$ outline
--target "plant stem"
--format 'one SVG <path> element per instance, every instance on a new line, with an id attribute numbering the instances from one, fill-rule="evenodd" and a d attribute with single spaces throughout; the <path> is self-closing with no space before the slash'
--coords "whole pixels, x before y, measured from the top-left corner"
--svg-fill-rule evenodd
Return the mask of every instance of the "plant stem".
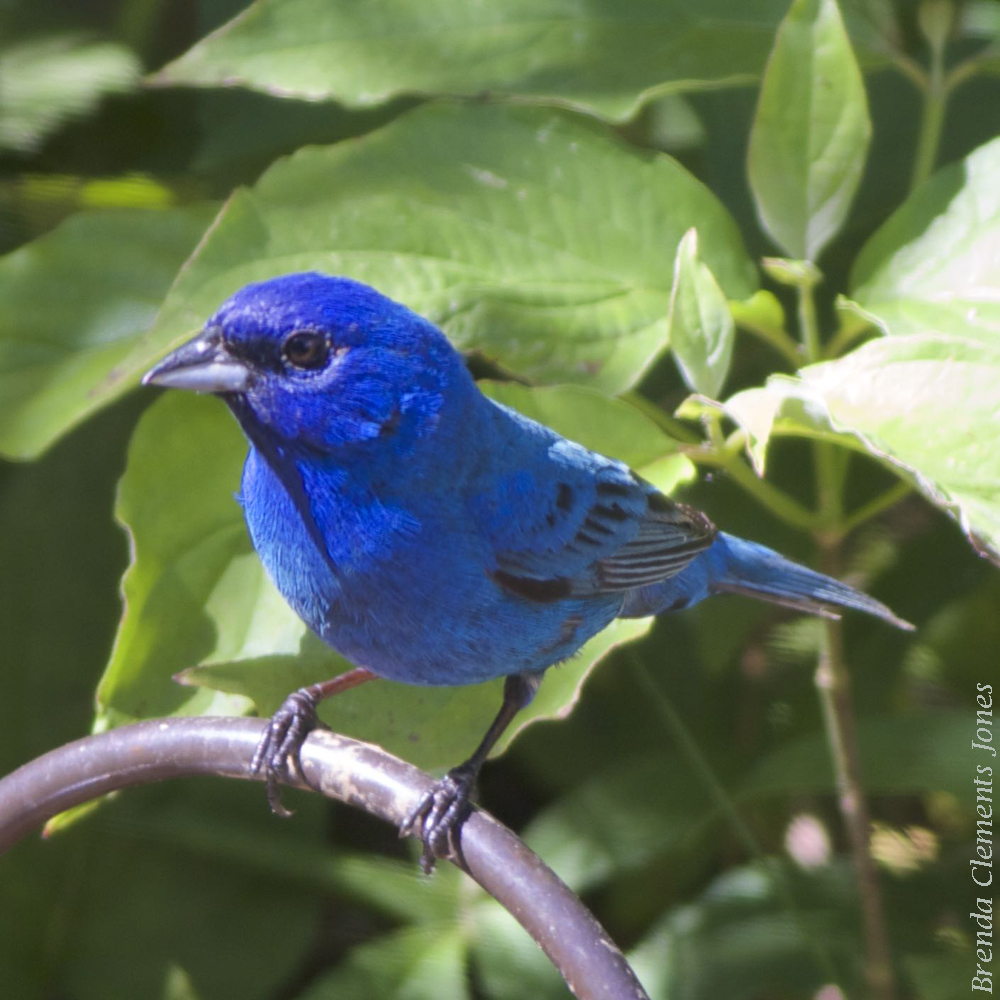
<path id="1" fill-rule="evenodd" d="M 850 689 L 850 678 L 844 662 L 840 622 L 828 622 L 815 678 L 836 778 L 839 808 L 850 840 L 852 856 L 857 874 L 866 952 L 866 975 L 871 996 L 881 1000 L 894 1000 L 895 987 L 880 891 L 869 847 L 870 822 L 863 787 Z M 828 443 L 820 441 L 814 445 L 819 527 L 813 533 L 823 555 L 822 571 L 832 576 L 839 576 L 841 539 L 844 535 L 843 490 L 850 454 Z M 804 282 L 798 285 L 800 334 L 809 361 L 818 360 L 822 349 L 812 283 Z"/>
<path id="2" fill-rule="evenodd" d="M 823 350 L 824 359 L 834 359 L 839 357 L 861 336 L 873 328 L 873 324 L 859 317 L 853 317 L 848 321 L 842 321 L 840 326 L 825 346 Z"/>
<path id="3" fill-rule="evenodd" d="M 751 323 L 741 318 L 737 324 L 739 328 L 752 334 L 773 348 L 789 363 L 793 370 L 797 370 L 801 363 L 801 352 L 798 344 L 781 328 L 762 323 Z"/>
<path id="4" fill-rule="evenodd" d="M 729 458 L 714 453 L 693 450 L 684 452 L 695 464 L 708 465 L 726 471 L 732 479 L 781 520 L 802 530 L 812 532 L 818 529 L 820 525 L 816 515 L 793 498 L 766 480 L 758 477 L 742 459 L 736 456 Z"/>
<path id="5" fill-rule="evenodd" d="M 911 193 L 928 179 L 933 170 L 937 158 L 949 92 L 944 75 L 943 50 L 943 40 L 938 41 L 930 40 L 930 63 L 927 85 L 924 89 L 924 104 L 910 187 Z"/>
<path id="6" fill-rule="evenodd" d="M 926 92 L 928 85 L 928 77 L 926 72 L 918 62 L 892 46 L 887 53 L 894 66 L 905 76 L 922 92 Z"/>
<path id="7" fill-rule="evenodd" d="M 900 480 L 881 494 L 856 509 L 842 521 L 840 527 L 842 535 L 846 536 L 862 523 L 876 516 L 895 504 L 912 492 L 913 488 L 912 484 L 904 480 Z"/>
<path id="8" fill-rule="evenodd" d="M 682 421 L 670 415 L 660 406 L 643 396 L 634 389 L 625 393 L 621 398 L 642 412 L 669 436 L 684 444 L 691 445 L 701 445 L 703 438 Z"/>
<path id="9" fill-rule="evenodd" d="M 981 50 L 974 56 L 963 61 L 952 67 L 945 77 L 944 89 L 948 97 L 960 85 L 967 80 L 981 73 L 989 72 L 986 68 L 991 60 L 1000 55 L 1000 45 L 992 44 Z"/>
<path id="10" fill-rule="evenodd" d="M 842 629 L 840 621 L 827 621 L 825 639 L 815 677 L 835 774 L 839 809 L 848 833 L 852 857 L 857 876 L 866 953 L 865 973 L 871 996 L 883 1000 L 894 1000 L 895 981 L 878 878 L 870 850 L 869 835 L 871 826 L 863 785 L 850 688 L 850 678 L 843 658 Z M 839 545 L 826 548 L 823 571 L 835 576 L 839 567 Z"/>
<path id="11" fill-rule="evenodd" d="M 821 360 L 822 353 L 817 313 L 813 291 L 814 285 L 808 281 L 804 281 L 797 286 L 798 296 L 798 314 L 801 337 L 807 363 L 812 363 Z"/>

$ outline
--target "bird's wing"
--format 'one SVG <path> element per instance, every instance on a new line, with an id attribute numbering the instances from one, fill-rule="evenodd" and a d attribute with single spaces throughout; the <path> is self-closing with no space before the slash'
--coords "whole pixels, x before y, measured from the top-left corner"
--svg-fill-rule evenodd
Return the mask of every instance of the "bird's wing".
<path id="1" fill-rule="evenodd" d="M 650 485 L 640 480 L 640 485 L 646 488 L 646 509 L 637 522 L 638 529 L 633 538 L 609 556 L 599 559 L 595 565 L 597 592 L 624 591 L 660 582 L 680 572 L 701 552 L 710 547 L 718 531 L 707 516 L 690 506 L 672 501 Z"/>
<path id="2" fill-rule="evenodd" d="M 712 544 L 717 530 L 707 517 L 691 507 L 672 501 L 621 464 L 560 441 L 557 465 L 530 472 L 519 469 L 494 497 L 487 526 L 496 562 L 491 576 L 506 589 L 528 598 L 541 601 L 622 592 L 663 580 L 681 571 L 696 555 Z"/>

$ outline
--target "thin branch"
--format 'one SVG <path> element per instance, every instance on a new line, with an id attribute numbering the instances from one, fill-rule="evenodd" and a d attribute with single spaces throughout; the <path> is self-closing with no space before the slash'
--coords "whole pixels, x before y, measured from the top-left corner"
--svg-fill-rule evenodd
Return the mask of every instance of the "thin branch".
<path id="1" fill-rule="evenodd" d="M 798 370 L 802 362 L 802 355 L 799 345 L 791 338 L 783 327 L 775 326 L 762 322 L 754 322 L 742 317 L 736 321 L 739 328 L 755 336 L 763 342 L 767 344 L 778 353 L 787 361 L 793 371 Z"/>
<path id="2" fill-rule="evenodd" d="M 814 513 L 767 480 L 760 477 L 739 457 L 727 457 L 730 450 L 728 445 L 726 456 L 700 449 L 682 449 L 682 453 L 698 465 L 703 465 L 722 470 L 729 474 L 731 478 L 762 505 L 783 521 L 805 531 L 815 531 L 819 526 L 819 521 Z"/>
<path id="3" fill-rule="evenodd" d="M 927 86 L 924 92 L 924 103 L 909 189 L 911 193 L 927 180 L 933 172 L 938 154 L 949 94 L 944 73 L 943 39 L 931 40 L 931 60 Z"/>
<path id="4" fill-rule="evenodd" d="M 850 687 L 850 677 L 843 656 L 841 622 L 825 622 L 825 639 L 816 672 L 815 679 L 837 783 L 839 808 L 848 834 L 858 882 L 865 947 L 865 972 L 871 996 L 877 1000 L 895 1000 L 896 989 L 880 888 L 870 851 L 869 836 L 870 821 L 865 796 Z M 822 440 L 814 445 L 818 513 L 822 527 L 813 534 L 823 553 L 823 571 L 831 576 L 839 577 L 840 545 L 844 525 L 843 493 L 850 453 Z M 810 361 L 819 360 L 822 346 L 812 287 L 804 282 L 798 287 L 801 335 Z"/>
<path id="5" fill-rule="evenodd" d="M 838 621 L 825 621 L 825 637 L 815 678 L 836 780 L 839 810 L 848 834 L 858 884 L 865 949 L 865 973 L 871 996 L 880 1000 L 894 1000 L 896 988 L 880 887 L 870 848 L 870 818 L 865 795 L 850 686 L 850 676 L 844 661 L 842 623 Z M 824 571 L 837 575 L 837 548 L 827 548 Z"/>
<path id="6" fill-rule="evenodd" d="M 844 518 L 840 529 L 842 536 L 846 536 L 861 524 L 877 516 L 896 504 L 913 492 L 914 486 L 905 480 L 901 480 L 880 494 L 856 509 Z"/>
<path id="7" fill-rule="evenodd" d="M 265 724 L 261 719 L 197 717 L 150 720 L 79 740 L 37 758 L 0 781 L 0 854 L 57 813 L 118 789 L 165 779 L 203 774 L 250 779 L 250 761 Z M 649 1000 L 617 947 L 575 895 L 521 840 L 482 810 L 473 810 L 460 831 L 461 858 L 454 861 L 514 916 L 547 954 L 579 1000 Z M 431 785 L 431 777 L 377 747 L 323 730 L 311 734 L 301 753 L 304 782 L 295 783 L 364 810 L 398 827 L 415 802 Z"/>
<path id="8" fill-rule="evenodd" d="M 846 353 L 847 349 L 860 337 L 873 329 L 874 324 L 868 320 L 857 316 L 852 316 L 848 319 L 841 319 L 840 325 L 829 342 L 825 344 L 822 352 L 824 359 L 835 359 Z"/>

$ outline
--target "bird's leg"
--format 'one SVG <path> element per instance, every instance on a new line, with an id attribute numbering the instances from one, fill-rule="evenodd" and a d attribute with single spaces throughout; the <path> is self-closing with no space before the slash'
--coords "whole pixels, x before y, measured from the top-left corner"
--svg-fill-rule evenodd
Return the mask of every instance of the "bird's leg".
<path id="1" fill-rule="evenodd" d="M 280 793 L 281 782 L 295 774 L 302 775 L 299 753 L 308 734 L 320 725 L 317 713 L 317 704 L 322 700 L 376 678 L 372 671 L 358 667 L 326 681 L 301 688 L 291 693 L 271 718 L 255 750 L 251 763 L 251 774 L 255 776 L 263 772 L 265 777 L 267 798 L 271 811 L 285 818 L 293 813 L 281 803 Z"/>
<path id="2" fill-rule="evenodd" d="M 400 827 L 400 837 L 416 833 L 423 841 L 424 846 L 420 864 L 426 874 L 432 870 L 438 857 L 459 856 L 457 834 L 469 810 L 469 800 L 480 770 L 491 750 L 518 712 L 532 700 L 541 680 L 541 674 L 518 674 L 509 676 L 505 680 L 502 705 L 479 745 L 468 759 L 448 772 L 425 793 L 407 815 Z"/>

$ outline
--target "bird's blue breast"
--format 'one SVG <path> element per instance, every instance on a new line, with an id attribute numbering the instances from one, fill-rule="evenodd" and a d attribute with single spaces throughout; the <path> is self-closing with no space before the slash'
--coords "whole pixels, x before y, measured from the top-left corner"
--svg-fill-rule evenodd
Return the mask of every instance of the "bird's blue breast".
<path id="1" fill-rule="evenodd" d="M 442 487 L 399 501 L 349 477 L 342 469 L 320 462 L 299 461 L 277 470 L 252 446 L 243 474 L 244 511 L 253 543 L 276 586 L 293 608 L 322 639 L 355 663 L 393 680 L 419 684 L 459 685 L 526 671 L 539 671 L 568 657 L 613 619 L 621 607 L 621 596 L 536 603 L 504 589 L 489 575 L 494 553 L 471 521 L 469 497 L 460 490 Z"/>

